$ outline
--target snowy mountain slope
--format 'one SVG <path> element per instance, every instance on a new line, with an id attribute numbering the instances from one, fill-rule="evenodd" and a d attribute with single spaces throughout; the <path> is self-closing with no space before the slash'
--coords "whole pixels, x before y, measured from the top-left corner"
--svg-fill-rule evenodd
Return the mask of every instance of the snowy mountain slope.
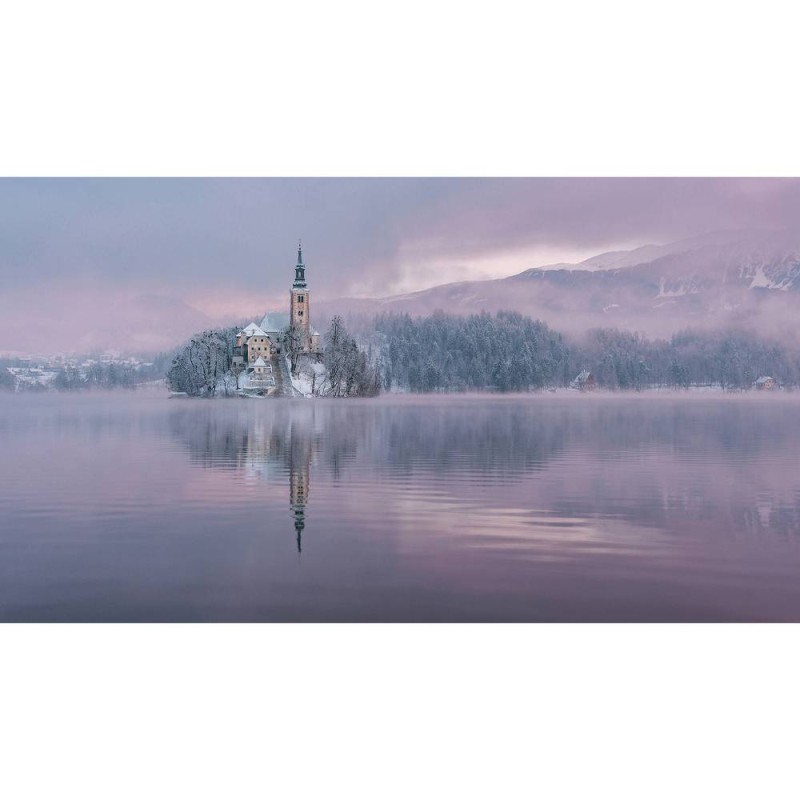
<path id="1" fill-rule="evenodd" d="M 800 329 L 800 234 L 766 233 L 730 234 L 725 232 L 664 245 L 649 245 L 632 250 L 600 254 L 579 264 L 564 264 L 526 270 L 508 278 L 447 284 L 422 291 L 370 301 L 341 300 L 317 304 L 321 311 L 333 308 L 356 314 L 390 311 L 426 314 L 439 309 L 456 314 L 514 310 L 537 317 L 567 331 L 599 326 L 618 326 L 664 336 L 685 327 L 752 325 L 774 332 Z"/>
<path id="2" fill-rule="evenodd" d="M 566 263 L 552 264 L 526 271 L 545 270 L 549 271 L 562 269 L 584 271 L 592 271 L 624 268 L 649 263 L 664 256 L 691 252 L 713 245 L 723 245 L 735 240 L 735 234 L 720 232 L 695 237 L 668 244 L 658 245 L 649 244 L 630 250 L 611 251 L 594 256 L 576 264 Z"/>

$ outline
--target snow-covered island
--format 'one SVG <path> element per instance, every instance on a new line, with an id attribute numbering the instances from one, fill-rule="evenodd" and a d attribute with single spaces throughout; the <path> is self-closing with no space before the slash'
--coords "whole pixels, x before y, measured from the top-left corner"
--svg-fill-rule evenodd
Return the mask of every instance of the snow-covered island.
<path id="1" fill-rule="evenodd" d="M 254 336 L 260 341 L 263 332 L 259 327 L 248 336 L 235 328 L 207 331 L 192 338 L 175 357 L 167 375 L 167 386 L 173 394 L 197 397 L 337 397 L 374 396 L 380 392 L 380 376 L 376 367 L 370 363 L 365 352 L 347 331 L 339 318 L 335 316 L 325 336 L 325 346 L 310 350 L 296 347 L 296 338 L 290 328 L 277 333 L 268 345 L 252 343 Z M 259 347 L 246 361 L 242 360 L 243 337 L 250 348 Z"/>
<path id="2" fill-rule="evenodd" d="M 220 396 L 274 396 L 329 397 L 374 396 L 381 390 L 379 373 L 343 325 L 341 318 L 334 317 L 321 344 L 319 331 L 311 324 L 311 292 L 306 279 L 302 248 L 299 243 L 290 296 L 288 314 L 266 313 L 258 323 L 254 321 L 242 327 L 207 331 L 194 337 L 176 356 L 167 374 L 168 387 L 174 394 L 205 397 Z"/>

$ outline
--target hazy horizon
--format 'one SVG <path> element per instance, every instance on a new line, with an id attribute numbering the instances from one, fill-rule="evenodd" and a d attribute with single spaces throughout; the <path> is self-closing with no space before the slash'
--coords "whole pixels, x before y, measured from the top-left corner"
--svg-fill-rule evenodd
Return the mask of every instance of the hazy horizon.
<path id="1" fill-rule="evenodd" d="M 510 178 L 499 179 L 377 178 L 264 179 L 76 178 L 72 179 L 0 179 L 0 274 L 4 280 L 0 304 L 0 352 L 83 352 L 100 349 L 161 350 L 206 326 L 247 318 L 285 304 L 299 237 L 303 240 L 308 280 L 317 301 L 349 297 L 384 297 L 460 281 L 505 277 L 551 263 L 579 261 L 601 253 L 677 241 L 718 231 L 787 230 L 800 212 L 800 180 L 789 178 Z M 124 349 L 114 345 L 117 336 L 131 343 Z"/>

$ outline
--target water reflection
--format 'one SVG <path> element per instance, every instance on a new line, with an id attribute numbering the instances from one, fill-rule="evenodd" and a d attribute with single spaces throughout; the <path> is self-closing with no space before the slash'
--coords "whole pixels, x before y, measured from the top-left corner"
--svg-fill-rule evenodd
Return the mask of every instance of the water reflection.
<path id="1" fill-rule="evenodd" d="M 310 442 L 305 446 L 294 448 L 294 442 L 290 442 L 290 449 L 291 454 L 289 466 L 290 503 L 294 517 L 294 523 L 298 553 L 302 553 L 302 533 L 305 526 L 305 510 L 309 494 L 311 451 Z"/>
<path id="2" fill-rule="evenodd" d="M 800 425 L 797 402 L 623 398 L 387 398 L 370 402 L 174 401 L 138 396 L 134 398 L 36 398 L 25 403 L 0 401 L 0 518 L 0 619 L 466 620 L 800 619 Z"/>
<path id="3" fill-rule="evenodd" d="M 274 414 L 252 413 L 252 409 L 223 409 L 210 405 L 206 409 L 184 408 L 175 411 L 168 417 L 171 432 L 187 450 L 192 463 L 210 469 L 236 472 L 241 479 L 261 482 L 266 492 L 274 490 L 278 484 L 288 485 L 289 506 L 290 512 L 286 519 L 293 525 L 297 552 L 302 553 L 307 506 L 310 489 L 311 467 L 314 454 L 320 452 L 322 439 L 315 408 L 272 402 Z"/>
<path id="4" fill-rule="evenodd" d="M 461 402 L 378 404 L 271 404 L 232 410 L 230 405 L 180 408 L 169 415 L 170 430 L 186 450 L 192 463 L 211 470 L 234 471 L 242 480 L 259 479 L 271 487 L 288 484 L 291 516 L 298 552 L 302 547 L 312 471 L 338 487 L 347 481 L 351 488 L 387 480 L 395 490 L 413 489 L 415 502 L 468 502 L 479 492 L 484 527 L 493 526 L 486 514 L 502 519 L 508 509 L 536 507 L 546 517 L 567 520 L 623 520 L 653 530 L 728 536 L 769 532 L 800 536 L 800 507 L 796 477 L 800 439 L 794 404 L 759 406 L 744 403 L 650 402 L 621 399 L 613 402 Z M 368 510 L 374 502 L 368 490 L 360 500 Z"/>

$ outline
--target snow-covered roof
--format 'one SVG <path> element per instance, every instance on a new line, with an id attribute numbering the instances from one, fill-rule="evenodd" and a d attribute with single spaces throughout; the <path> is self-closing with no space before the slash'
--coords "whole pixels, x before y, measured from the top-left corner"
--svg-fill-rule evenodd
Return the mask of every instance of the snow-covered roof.
<path id="1" fill-rule="evenodd" d="M 244 330 L 249 338 L 253 336 L 267 336 L 267 333 L 260 327 L 252 323 L 252 327 L 248 325 L 248 328 Z"/>
<path id="2" fill-rule="evenodd" d="M 266 367 L 267 365 L 263 358 L 264 357 L 259 356 L 259 358 L 254 362 L 253 366 L 256 367 Z"/>
<path id="3" fill-rule="evenodd" d="M 761 376 L 756 380 L 756 384 L 762 384 L 773 380 L 774 379 L 770 376 Z"/>
<path id="4" fill-rule="evenodd" d="M 312 336 L 317 335 L 317 336 L 320 335 L 318 330 L 312 326 L 311 325 L 310 332 Z"/>
<path id="5" fill-rule="evenodd" d="M 278 312 L 268 312 L 263 318 L 260 325 L 263 330 L 269 333 L 277 333 L 282 331 L 289 326 L 289 314 Z"/>
<path id="6" fill-rule="evenodd" d="M 253 321 L 244 328 L 242 332 L 252 336 L 253 331 L 260 329 L 258 325 Z"/>

